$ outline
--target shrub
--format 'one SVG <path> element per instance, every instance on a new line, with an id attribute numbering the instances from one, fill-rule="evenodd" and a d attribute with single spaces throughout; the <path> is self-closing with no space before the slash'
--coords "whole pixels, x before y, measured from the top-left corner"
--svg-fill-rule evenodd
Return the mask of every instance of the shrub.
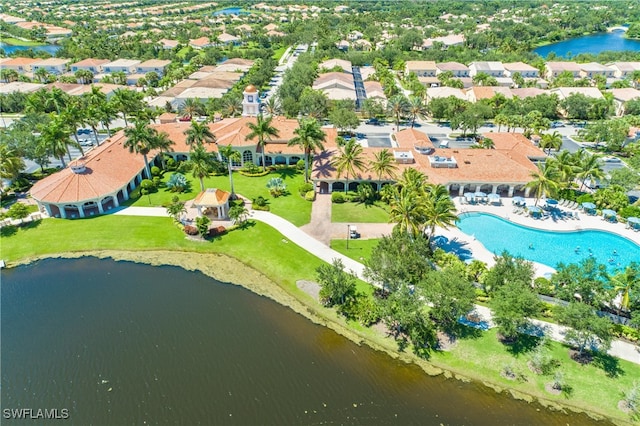
<path id="1" fill-rule="evenodd" d="M 276 198 L 285 194 L 286 190 L 286 186 L 281 178 L 272 178 L 267 182 L 266 186 L 269 190 L 271 195 Z"/>
<path id="2" fill-rule="evenodd" d="M 303 184 L 299 186 L 298 190 L 301 196 L 305 196 L 309 191 L 313 190 L 313 184 L 308 182 L 307 183 L 303 183 Z"/>
<path id="3" fill-rule="evenodd" d="M 258 198 L 253 199 L 253 206 L 252 204 L 253 209 L 258 210 L 265 211 L 269 211 L 270 209 L 266 199 L 261 196 L 256 197 Z"/>
<path id="4" fill-rule="evenodd" d="M 174 171 L 178 167 L 178 163 L 173 158 L 169 157 L 166 160 L 165 165 L 166 163 L 166 169 L 170 171 Z"/>
<path id="5" fill-rule="evenodd" d="M 196 218 L 196 227 L 198 232 L 203 238 L 208 234 L 209 230 L 210 219 L 206 216 L 200 216 Z"/>
<path id="6" fill-rule="evenodd" d="M 314 201 L 315 199 L 316 194 L 315 190 L 309 190 L 305 195 L 305 200 L 310 201 Z"/>
<path id="7" fill-rule="evenodd" d="M 198 235 L 198 229 L 195 227 L 190 225 L 186 225 L 184 228 L 184 232 L 188 235 L 192 235 L 193 236 Z"/>
<path id="8" fill-rule="evenodd" d="M 539 277 L 534 280 L 534 289 L 537 293 L 549 296 L 553 296 L 555 293 L 555 288 L 547 278 Z"/>
<path id="9" fill-rule="evenodd" d="M 180 173 L 185 174 L 191 171 L 193 166 L 192 167 L 192 163 L 188 161 L 184 161 L 179 163 L 176 169 L 177 172 Z"/>
<path id="10" fill-rule="evenodd" d="M 586 202 L 593 202 L 594 200 L 593 195 L 591 194 L 584 194 L 577 197 L 576 201 L 580 204 Z"/>
<path id="11" fill-rule="evenodd" d="M 302 158 L 301 160 L 298 160 L 296 164 L 296 168 L 299 170 L 304 170 L 305 166 L 305 162 Z"/>
<path id="12" fill-rule="evenodd" d="M 246 173 L 250 175 L 253 174 L 260 173 L 263 171 L 260 167 L 253 163 L 249 162 L 248 162 L 246 163 L 245 163 L 240 171 Z"/>
<path id="13" fill-rule="evenodd" d="M 150 192 L 155 188 L 154 182 L 152 180 L 148 179 L 143 179 L 140 185 L 142 189 L 147 191 Z"/>
<path id="14" fill-rule="evenodd" d="M 16 202 L 9 208 L 6 215 L 14 219 L 22 219 L 26 218 L 30 214 L 28 206 L 20 202 Z"/>
<path id="15" fill-rule="evenodd" d="M 333 192 L 331 196 L 331 199 L 333 203 L 344 203 L 345 201 L 345 197 L 343 193 L 341 192 Z"/>
<path id="16" fill-rule="evenodd" d="M 161 172 L 161 169 L 159 167 L 155 166 L 154 166 L 152 167 L 151 168 L 151 172 L 152 176 L 160 176 Z"/>
<path id="17" fill-rule="evenodd" d="M 161 177 L 159 176 L 153 176 L 153 180 L 154 187 L 158 188 L 161 184 Z"/>
<path id="18" fill-rule="evenodd" d="M 166 187 L 172 192 L 177 192 L 181 193 L 181 192 L 185 191 L 189 183 L 187 179 L 183 174 L 179 173 L 174 173 L 169 179 L 167 183 L 166 182 Z"/>

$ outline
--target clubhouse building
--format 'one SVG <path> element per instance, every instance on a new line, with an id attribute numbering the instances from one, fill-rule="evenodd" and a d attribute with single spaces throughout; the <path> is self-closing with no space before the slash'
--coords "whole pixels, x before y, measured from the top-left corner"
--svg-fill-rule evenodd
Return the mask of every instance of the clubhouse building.
<path id="1" fill-rule="evenodd" d="M 484 135 L 493 141 L 495 149 L 458 149 L 436 148 L 425 133 L 412 129 L 406 129 L 391 135 L 391 147 L 387 148 L 393 153 L 398 169 L 398 175 L 406 168 L 416 168 L 427 176 L 429 182 L 444 185 L 454 195 L 477 191 L 512 196 L 518 194 L 529 195 L 525 186 L 531 179 L 531 172 L 537 170 L 535 162 L 544 160 L 547 155 L 519 133 L 492 133 Z M 82 218 L 107 213 L 125 201 L 146 176 L 144 161 L 142 155 L 129 152 L 124 146 L 127 137 L 120 131 L 82 157 L 70 163 L 68 167 L 37 182 L 31 189 L 31 195 L 43 213 L 60 218 Z M 232 166 L 239 169 L 248 163 L 262 165 L 262 147 L 258 146 L 257 139 L 247 140 L 250 130 L 247 124 L 255 122 L 259 107 L 258 91 L 251 85 L 244 90 L 243 116 L 239 118 L 226 118 L 208 125 L 218 141 L 205 147 L 214 154 L 219 146 L 230 146 L 241 154 L 241 160 Z M 318 192 L 344 191 L 347 184 L 350 190 L 355 190 L 360 182 L 370 182 L 376 189 L 395 180 L 393 176 L 377 176 L 367 171 L 361 171 L 355 176 L 339 176 L 331 160 L 338 155 L 337 131 L 333 128 L 324 128 L 326 135 L 325 150 L 314 155 L 311 176 Z M 264 144 L 265 165 L 295 165 L 304 155 L 300 147 L 287 145 L 298 126 L 297 120 L 275 116 L 271 124 L 278 130 L 278 135 Z M 190 159 L 185 133 L 191 124 L 187 122 L 172 122 L 152 126 L 160 132 L 165 132 L 174 143 L 172 152 L 164 153 L 179 161 Z M 363 146 L 366 165 L 383 148 Z M 161 165 L 161 152 L 149 152 L 150 165 Z"/>

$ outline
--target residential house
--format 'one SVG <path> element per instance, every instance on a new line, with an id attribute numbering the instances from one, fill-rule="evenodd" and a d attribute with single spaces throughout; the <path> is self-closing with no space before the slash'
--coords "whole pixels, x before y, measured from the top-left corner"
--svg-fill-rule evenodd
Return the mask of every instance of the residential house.
<path id="1" fill-rule="evenodd" d="M 363 33 L 353 30 L 355 31 L 351 31 L 347 36 L 347 40 L 351 41 L 355 41 L 360 39 L 363 37 Z"/>
<path id="2" fill-rule="evenodd" d="M 240 38 L 227 33 L 223 33 L 217 36 L 218 46 L 238 45 L 242 42 Z"/>
<path id="3" fill-rule="evenodd" d="M 340 41 L 336 43 L 336 47 L 340 50 L 343 51 L 347 51 L 350 47 L 350 42 L 346 40 L 340 40 Z"/>
<path id="4" fill-rule="evenodd" d="M 71 73 L 74 73 L 80 70 L 86 70 L 92 72 L 94 75 L 103 72 L 103 65 L 112 61 L 105 59 L 100 59 L 88 58 L 75 63 L 70 66 Z"/>
<path id="5" fill-rule="evenodd" d="M 602 94 L 598 88 L 592 87 L 557 87 L 559 88 L 554 88 L 548 91 L 551 94 L 556 94 L 560 100 L 566 99 L 568 97 L 573 94 L 581 94 L 590 98 L 595 99 L 602 99 L 604 98 Z"/>
<path id="6" fill-rule="evenodd" d="M 445 98 L 453 96 L 461 100 L 467 100 L 465 92 L 461 89 L 454 88 L 448 87 L 431 87 L 427 89 L 427 101 L 434 99 L 441 98 Z"/>
<path id="7" fill-rule="evenodd" d="M 349 61 L 341 59 L 330 59 L 323 62 L 318 65 L 318 68 L 321 69 L 333 70 L 333 69 L 338 67 L 342 69 L 346 73 L 352 73 L 352 63 Z"/>
<path id="8" fill-rule="evenodd" d="M 613 74 L 615 78 L 622 79 L 630 78 L 632 74 L 636 71 L 640 71 L 640 62 L 614 62 L 606 65 L 607 67 L 613 70 L 614 74 Z"/>
<path id="9" fill-rule="evenodd" d="M 505 68 L 501 62 L 493 61 L 482 61 L 478 62 L 472 62 L 469 66 L 470 72 L 470 76 L 473 77 L 479 73 L 484 73 L 488 75 L 496 78 L 505 76 Z"/>
<path id="10" fill-rule="evenodd" d="M 615 72 L 608 67 L 598 63 L 591 62 L 587 63 L 579 64 L 580 68 L 579 76 L 583 78 L 593 79 L 595 76 L 599 75 L 606 78 L 613 78 Z"/>
<path id="11" fill-rule="evenodd" d="M 385 94 L 382 86 L 379 82 L 375 81 L 366 81 L 363 83 L 367 99 L 373 99 L 381 101 L 383 105 L 386 105 L 387 98 Z"/>
<path id="12" fill-rule="evenodd" d="M 503 64 L 504 70 L 504 75 L 507 77 L 513 77 L 514 73 L 519 73 L 523 78 L 528 79 L 536 79 L 540 78 L 540 73 L 538 69 L 532 66 L 522 62 L 516 62 L 514 63 L 507 63 Z"/>
<path id="13" fill-rule="evenodd" d="M 312 88 L 315 90 L 320 90 L 324 92 L 330 100 L 357 100 L 357 97 L 352 73 L 336 72 L 330 72 L 328 73 L 320 74 L 313 84 Z"/>
<path id="14" fill-rule="evenodd" d="M 8 94 L 16 92 L 28 94 L 28 93 L 32 93 L 40 89 L 45 86 L 43 84 L 22 82 L 18 81 L 7 83 L 0 83 L 0 94 Z"/>
<path id="15" fill-rule="evenodd" d="M 10 69 L 14 70 L 20 74 L 32 73 L 32 64 L 36 63 L 40 61 L 40 59 L 30 58 L 17 57 L 15 58 L 8 58 L 2 62 L 2 69 Z"/>
<path id="16" fill-rule="evenodd" d="M 163 76 L 166 68 L 171 62 L 170 60 L 166 60 L 152 59 L 138 64 L 136 67 L 136 73 L 141 74 L 146 74 L 150 72 L 154 72 L 158 74 L 159 78 Z"/>
<path id="17" fill-rule="evenodd" d="M 466 93 L 467 97 L 467 100 L 474 103 L 481 100 L 486 99 L 490 99 L 494 98 L 498 93 L 508 99 L 514 98 L 510 88 L 506 87 L 496 86 L 478 86 L 467 89 Z"/>
<path id="18" fill-rule="evenodd" d="M 407 76 L 411 73 L 415 74 L 419 77 L 435 77 L 438 73 L 438 69 L 436 65 L 435 61 L 407 61 L 405 64 L 405 73 Z"/>
<path id="19" fill-rule="evenodd" d="M 356 50 L 365 51 L 371 51 L 372 49 L 372 43 L 365 39 L 360 39 L 353 42 L 353 45 Z"/>
<path id="20" fill-rule="evenodd" d="M 210 47 L 213 47 L 214 45 L 208 37 L 201 37 L 197 39 L 193 39 L 189 41 L 189 46 L 190 46 L 194 49 L 198 50 Z"/>
<path id="21" fill-rule="evenodd" d="M 126 59 L 117 59 L 117 60 L 104 64 L 103 65 L 104 72 L 107 73 L 123 72 L 126 74 L 132 74 L 136 73 L 136 67 L 142 62 L 138 60 Z"/>
<path id="22" fill-rule="evenodd" d="M 621 116 L 625 114 L 625 108 L 628 101 L 640 99 L 640 90 L 632 88 L 621 88 L 617 89 L 612 89 L 607 92 L 611 93 L 613 96 L 616 115 Z"/>
<path id="23" fill-rule="evenodd" d="M 441 63 L 436 63 L 437 72 L 436 70 L 436 76 L 448 71 L 452 73 L 453 77 L 460 78 L 465 78 L 470 77 L 470 68 L 463 64 L 456 62 L 445 62 Z"/>
<path id="24" fill-rule="evenodd" d="M 167 39 L 162 39 L 158 41 L 158 42 L 164 50 L 170 50 L 174 49 L 179 45 L 179 41 L 175 40 Z"/>
<path id="25" fill-rule="evenodd" d="M 35 73 L 40 69 L 44 69 L 50 74 L 60 75 L 65 73 L 67 69 L 67 65 L 70 61 L 69 59 L 57 58 L 46 58 L 48 59 L 39 60 L 31 64 L 32 71 Z"/>
<path id="26" fill-rule="evenodd" d="M 579 65 L 575 62 L 556 62 L 552 61 L 545 64 L 545 78 L 549 80 L 555 79 L 561 74 L 565 72 L 570 72 L 573 76 L 574 79 L 579 78 L 581 69 Z"/>

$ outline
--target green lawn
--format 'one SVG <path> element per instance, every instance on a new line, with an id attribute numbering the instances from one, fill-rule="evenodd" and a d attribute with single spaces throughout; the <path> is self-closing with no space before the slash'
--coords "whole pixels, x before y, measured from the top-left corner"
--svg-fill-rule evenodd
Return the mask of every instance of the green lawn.
<path id="1" fill-rule="evenodd" d="M 344 203 L 332 203 L 332 222 L 337 223 L 347 223 L 351 222 L 362 223 L 389 223 L 389 215 L 387 211 L 382 208 L 383 203 L 376 202 L 374 205 L 368 206 L 363 203 L 346 202 Z"/>
<path id="2" fill-rule="evenodd" d="M 289 169 L 284 169 L 262 177 L 246 177 L 234 171 L 234 186 L 236 192 L 251 199 L 261 196 L 268 200 L 270 211 L 288 220 L 297 226 L 307 224 L 310 220 L 312 203 L 299 196 L 298 187 L 303 184 L 304 180 L 303 174 Z M 198 179 L 193 178 L 188 172 L 186 176 L 190 183 L 189 191 L 181 193 L 172 193 L 162 186 L 157 192 L 140 197 L 137 190 L 132 193 L 132 199 L 127 202 L 128 205 L 139 206 L 158 206 L 167 205 L 176 194 L 183 201 L 194 199 L 200 191 L 200 184 Z M 289 191 L 288 195 L 275 198 L 271 197 L 266 187 L 267 182 L 274 177 L 282 178 Z M 219 176 L 215 176 L 205 179 L 205 188 L 218 188 L 229 191 L 231 186 L 227 174 Z M 163 182 L 167 181 L 172 173 L 170 172 L 164 175 Z"/>
<path id="3" fill-rule="evenodd" d="M 31 47 L 38 46 L 43 46 L 46 44 L 45 43 L 29 40 L 21 40 L 16 38 L 8 37 L 3 37 L 1 42 L 8 44 L 8 45 L 19 46 L 27 46 Z"/>
<path id="4" fill-rule="evenodd" d="M 275 50 L 274 53 L 273 58 L 277 61 L 279 61 L 285 52 L 287 48 L 287 46 L 283 46 Z"/>
<path id="5" fill-rule="evenodd" d="M 365 259 L 370 259 L 372 250 L 373 250 L 380 240 L 378 239 L 351 239 L 348 241 L 349 245 L 349 249 L 346 248 L 347 243 L 347 239 L 335 239 L 331 241 L 331 248 L 346 256 L 361 263 Z"/>

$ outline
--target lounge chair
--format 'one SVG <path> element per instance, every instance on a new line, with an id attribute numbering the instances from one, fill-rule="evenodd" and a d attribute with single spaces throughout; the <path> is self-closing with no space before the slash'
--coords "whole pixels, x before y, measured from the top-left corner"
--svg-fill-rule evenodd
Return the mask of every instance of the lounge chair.
<path id="1" fill-rule="evenodd" d="M 567 200 L 563 199 L 560 199 L 558 204 L 561 206 L 566 206 Z"/>

